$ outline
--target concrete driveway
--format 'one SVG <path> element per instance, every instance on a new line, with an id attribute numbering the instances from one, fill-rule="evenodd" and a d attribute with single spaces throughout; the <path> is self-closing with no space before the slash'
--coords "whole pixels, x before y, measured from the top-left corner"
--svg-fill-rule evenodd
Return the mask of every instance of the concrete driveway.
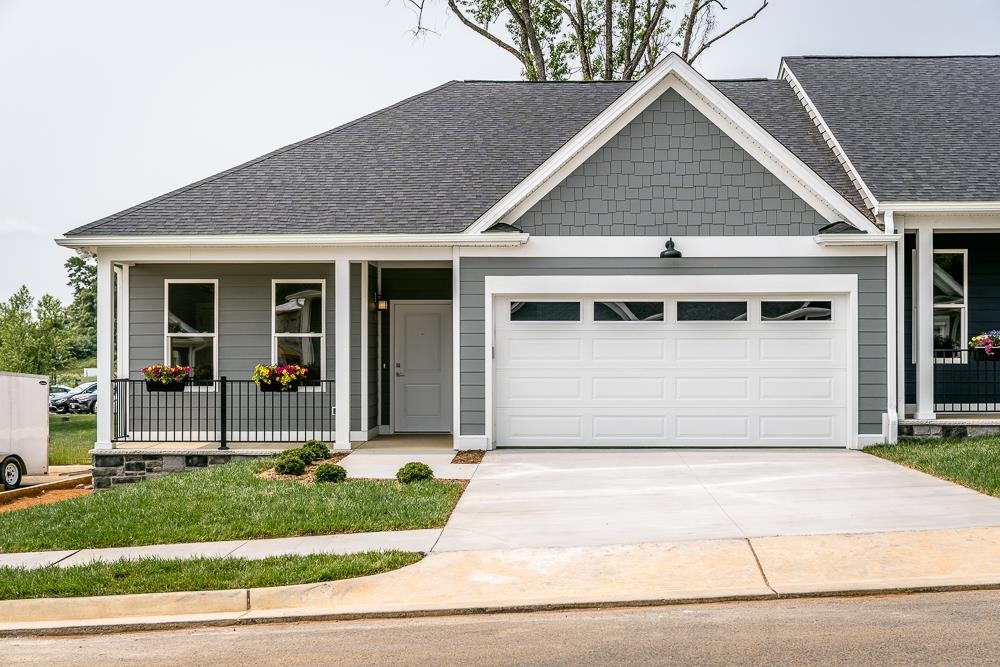
<path id="1" fill-rule="evenodd" d="M 683 540 L 1000 526 L 1000 500 L 860 452 L 839 450 L 684 450 L 503 450 L 487 453 L 433 550 L 438 551 L 509 548 L 587 546 Z"/>

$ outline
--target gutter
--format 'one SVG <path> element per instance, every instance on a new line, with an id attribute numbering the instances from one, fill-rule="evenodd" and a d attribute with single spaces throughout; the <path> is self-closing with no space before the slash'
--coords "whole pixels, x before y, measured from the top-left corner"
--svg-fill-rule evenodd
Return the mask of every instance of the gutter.
<path id="1" fill-rule="evenodd" d="M 902 234 L 819 234 L 812 237 L 814 241 L 817 245 L 825 247 L 849 247 L 890 245 L 899 242 L 902 238 Z"/>
<path id="2" fill-rule="evenodd" d="M 455 234 L 289 234 L 255 235 L 98 235 L 63 237 L 55 239 L 56 244 L 63 247 L 93 252 L 97 247 L 198 247 L 327 246 L 348 247 L 371 246 L 394 247 L 515 247 L 527 244 L 529 233 L 505 233 Z"/>

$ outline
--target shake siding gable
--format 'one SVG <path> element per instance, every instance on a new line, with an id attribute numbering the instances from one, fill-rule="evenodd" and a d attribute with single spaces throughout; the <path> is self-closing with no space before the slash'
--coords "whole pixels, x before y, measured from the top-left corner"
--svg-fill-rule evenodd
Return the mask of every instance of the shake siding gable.
<path id="1" fill-rule="evenodd" d="M 513 224 L 533 235 L 589 236 L 668 235 L 736 236 L 761 235 L 773 236 L 812 235 L 829 222 L 672 89 L 667 91 Z"/>

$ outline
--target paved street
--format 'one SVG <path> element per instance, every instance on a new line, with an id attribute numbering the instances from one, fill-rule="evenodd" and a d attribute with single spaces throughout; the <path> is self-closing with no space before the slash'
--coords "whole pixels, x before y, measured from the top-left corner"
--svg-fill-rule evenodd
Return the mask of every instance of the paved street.
<path id="1" fill-rule="evenodd" d="M 216 667 L 252 665 L 471 665 L 726 664 L 794 665 L 811 664 L 916 664 L 981 665 L 995 662 L 1000 649 L 997 619 L 1000 615 L 1000 591 L 989 591 L 833 599 L 792 600 L 692 605 L 616 610 L 343 622 L 324 622 L 43 639 L 7 639 L 3 643 L 6 664 L 50 666 L 97 664 L 107 667 L 122 665 L 212 665 Z"/>

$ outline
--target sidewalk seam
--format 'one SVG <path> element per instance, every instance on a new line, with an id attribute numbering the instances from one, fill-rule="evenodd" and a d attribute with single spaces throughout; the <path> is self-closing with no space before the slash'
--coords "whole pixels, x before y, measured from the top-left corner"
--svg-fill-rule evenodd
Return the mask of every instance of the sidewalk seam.
<path id="1" fill-rule="evenodd" d="M 771 585 L 760 561 L 758 554 L 757 554 L 750 538 L 744 538 L 753 556 L 761 577 L 766 587 L 776 595 L 780 595 Z"/>

